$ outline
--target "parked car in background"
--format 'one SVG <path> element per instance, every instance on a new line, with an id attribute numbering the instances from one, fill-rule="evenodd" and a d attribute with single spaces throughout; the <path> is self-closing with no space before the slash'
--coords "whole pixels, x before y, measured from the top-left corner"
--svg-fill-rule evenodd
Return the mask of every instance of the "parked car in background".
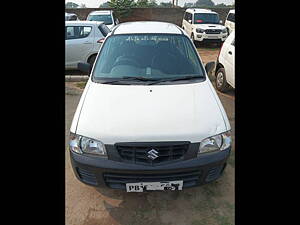
<path id="1" fill-rule="evenodd" d="M 225 26 L 221 25 L 222 21 L 220 21 L 218 13 L 212 11 L 207 9 L 202 9 L 193 8 L 185 10 L 184 17 L 182 23 L 182 27 L 195 43 L 196 40 L 200 42 L 205 41 L 209 41 L 224 42 L 228 35 Z"/>
<path id="2" fill-rule="evenodd" d="M 78 16 L 76 14 L 72 13 L 65 13 L 65 21 L 75 21 L 79 20 Z"/>
<path id="3" fill-rule="evenodd" d="M 233 30 L 223 44 L 221 49 L 217 60 L 215 73 L 216 79 L 215 78 L 216 86 L 217 90 L 223 92 L 227 91 L 230 87 L 235 88 L 235 35 L 235 31 Z"/>
<path id="4" fill-rule="evenodd" d="M 65 57 L 65 69 L 77 69 L 77 64 L 80 62 L 86 62 L 92 65 L 94 62 L 103 40 L 107 35 L 110 31 L 106 25 L 102 22 L 92 21 L 66 21 L 65 26 L 65 39 L 66 43 L 65 46 L 66 50 Z"/>
<path id="5" fill-rule="evenodd" d="M 230 10 L 226 18 L 225 25 L 225 26 L 227 29 L 228 33 L 231 33 L 235 28 L 235 10 L 233 9 L 234 10 Z"/>
<path id="6" fill-rule="evenodd" d="M 103 21 L 106 26 L 111 30 L 115 25 L 119 24 L 119 20 L 118 19 L 113 11 L 114 10 L 101 10 L 99 11 L 94 11 L 90 13 L 87 17 L 87 20 L 90 21 Z"/>
<path id="7" fill-rule="evenodd" d="M 231 149 L 230 124 L 223 107 L 207 75 L 214 68 L 215 62 L 208 63 L 204 67 L 195 47 L 191 40 L 182 29 L 174 24 L 162 22 L 145 21 L 139 22 L 122 23 L 114 28 L 105 39 L 92 70 L 89 64 L 79 63 L 79 68 L 85 72 L 90 72 L 90 76 L 83 93 L 74 116 L 70 130 L 70 140 L 69 144 L 71 161 L 74 173 L 81 182 L 97 187 L 104 186 L 115 189 L 121 189 L 130 192 L 141 192 L 149 190 L 179 190 L 211 182 L 219 178 L 223 174 Z"/>

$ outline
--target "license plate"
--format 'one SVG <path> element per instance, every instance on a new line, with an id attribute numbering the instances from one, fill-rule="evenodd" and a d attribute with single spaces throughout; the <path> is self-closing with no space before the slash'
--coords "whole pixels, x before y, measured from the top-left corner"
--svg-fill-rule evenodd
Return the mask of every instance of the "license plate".
<path id="1" fill-rule="evenodd" d="M 210 39 L 219 39 L 219 37 L 217 36 L 209 36 L 208 34 L 207 38 Z"/>
<path id="2" fill-rule="evenodd" d="M 183 185 L 183 181 L 182 180 L 180 181 L 175 181 L 157 182 L 149 182 L 131 183 L 126 183 L 126 188 L 127 192 L 140 192 L 154 190 L 173 190 L 171 191 L 178 190 L 182 190 Z"/>

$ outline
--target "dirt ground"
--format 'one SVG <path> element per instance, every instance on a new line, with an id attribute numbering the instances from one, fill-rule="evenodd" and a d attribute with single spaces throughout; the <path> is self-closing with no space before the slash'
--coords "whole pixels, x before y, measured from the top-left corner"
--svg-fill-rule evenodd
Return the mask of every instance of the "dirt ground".
<path id="1" fill-rule="evenodd" d="M 233 149 L 223 176 L 217 181 L 198 187 L 191 188 L 178 192 L 160 192 L 138 193 L 127 193 L 122 191 L 105 188 L 96 189 L 81 183 L 75 177 L 71 167 L 68 149 L 68 142 L 66 141 L 66 161 L 65 167 L 66 173 L 66 190 L 65 194 L 66 210 L 65 221 L 67 225 L 140 225 L 142 224 L 153 225 L 229 225 L 234 224 L 234 183 L 235 159 L 234 154 L 235 150 L 234 146 L 235 126 L 234 99 L 234 92 L 230 92 L 225 94 L 218 93 L 230 121 L 232 127 Z M 67 82 L 66 85 L 66 140 L 68 140 L 69 130 L 75 110 L 79 101 L 82 90 L 74 83 Z M 210 47 L 212 48 L 198 48 L 198 51 L 204 63 L 211 61 L 215 61 L 220 48 Z"/>

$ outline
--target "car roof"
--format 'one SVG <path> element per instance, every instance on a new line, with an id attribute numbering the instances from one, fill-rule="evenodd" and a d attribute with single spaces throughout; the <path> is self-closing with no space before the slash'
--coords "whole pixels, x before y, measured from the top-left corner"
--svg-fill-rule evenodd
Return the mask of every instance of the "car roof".
<path id="1" fill-rule="evenodd" d="M 104 15 L 108 14 L 107 15 L 111 14 L 112 10 L 101 10 L 97 11 L 93 11 L 88 15 L 101 15 L 106 14 Z"/>
<path id="2" fill-rule="evenodd" d="M 230 13 L 235 13 L 235 9 L 233 9 L 228 12 Z"/>
<path id="3" fill-rule="evenodd" d="M 213 11 L 208 9 L 194 8 L 190 8 L 186 9 L 186 12 L 193 13 L 213 13 L 217 14 L 217 13 Z"/>
<path id="4" fill-rule="evenodd" d="M 76 25 L 74 26 L 79 25 L 77 26 L 84 25 L 92 25 L 96 24 L 94 25 L 99 25 L 105 22 L 101 21 L 65 21 L 65 25 Z"/>
<path id="5" fill-rule="evenodd" d="M 129 22 L 121 23 L 113 29 L 112 33 L 115 34 L 128 34 L 147 33 L 153 33 L 174 34 L 183 34 L 182 29 L 176 25 L 171 23 L 154 21 L 137 21 L 135 22 Z"/>

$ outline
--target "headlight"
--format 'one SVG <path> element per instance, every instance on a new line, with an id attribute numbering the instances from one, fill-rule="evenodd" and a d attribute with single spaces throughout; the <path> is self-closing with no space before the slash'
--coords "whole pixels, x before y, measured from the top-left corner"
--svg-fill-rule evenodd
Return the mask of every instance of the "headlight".
<path id="1" fill-rule="evenodd" d="M 103 156 L 107 156 L 106 150 L 104 144 L 100 141 L 89 138 L 71 133 L 70 136 L 70 142 L 69 146 L 71 151 L 81 154 L 85 153 L 89 154 L 93 154 Z"/>
<path id="2" fill-rule="evenodd" d="M 203 33 L 205 30 L 198 28 L 196 30 L 197 33 Z"/>
<path id="3" fill-rule="evenodd" d="M 222 33 L 227 33 L 227 29 L 226 28 L 222 30 Z"/>
<path id="4" fill-rule="evenodd" d="M 216 151 L 221 151 L 227 149 L 231 144 L 231 136 L 229 131 L 218 135 L 217 135 L 207 138 L 202 141 L 201 140 L 200 146 L 198 151 L 198 155 L 204 153 Z"/>

